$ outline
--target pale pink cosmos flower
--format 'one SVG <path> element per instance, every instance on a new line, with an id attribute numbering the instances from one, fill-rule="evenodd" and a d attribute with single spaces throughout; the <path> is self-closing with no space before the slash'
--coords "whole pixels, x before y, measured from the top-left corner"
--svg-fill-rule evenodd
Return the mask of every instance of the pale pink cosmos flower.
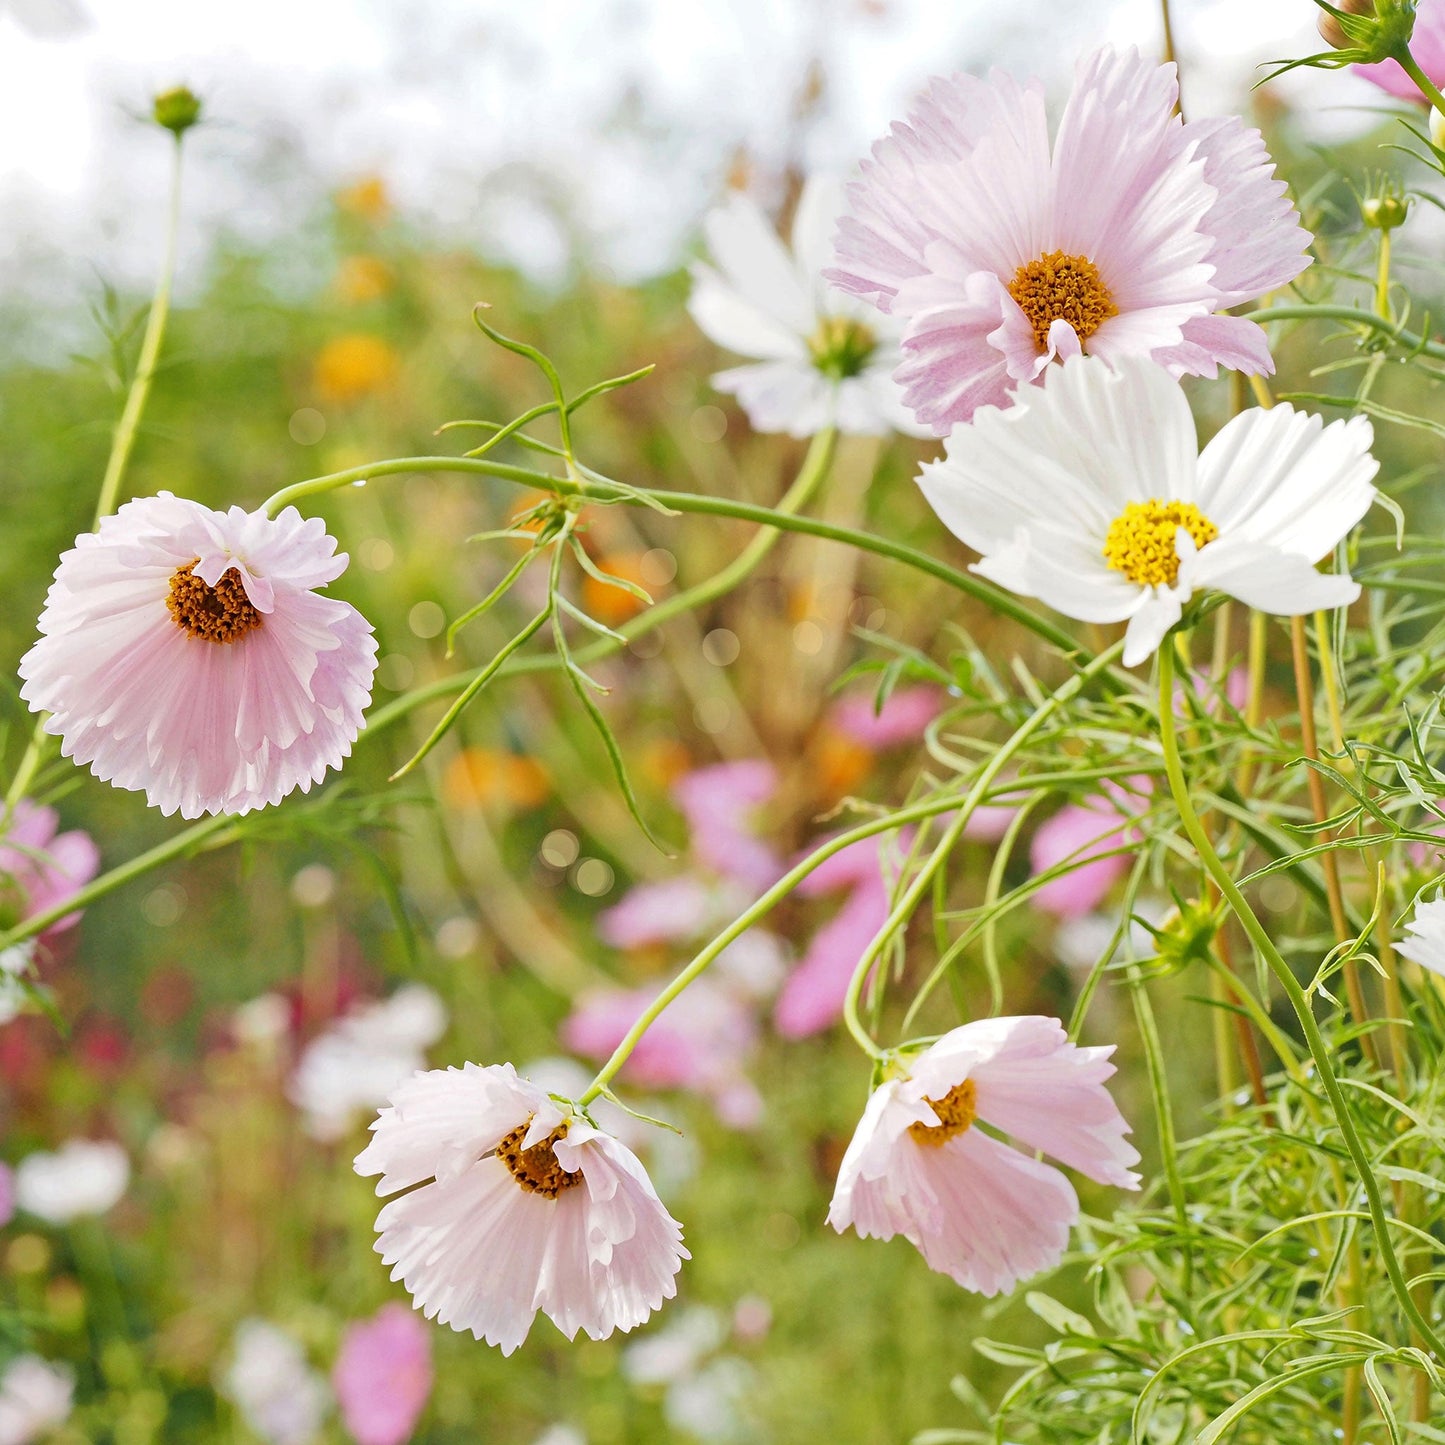
<path id="1" fill-rule="evenodd" d="M 410 1439 L 431 1392 L 434 1377 L 429 1330 L 419 1317 L 400 1303 L 393 1302 L 383 1306 L 371 1319 L 352 1322 L 346 1330 L 331 1377 L 344 1424 L 358 1445 L 401 1445 Z"/>
<path id="2" fill-rule="evenodd" d="M 1061 918 L 1076 918 L 1094 911 L 1131 864 L 1130 853 L 1117 851 L 1139 845 L 1141 835 L 1127 823 L 1145 809 L 1151 786 L 1148 776 L 1131 779 L 1129 788 L 1105 779 L 1100 792 L 1079 803 L 1068 803 L 1041 825 L 1035 834 L 1030 849 L 1030 865 L 1035 877 L 1065 863 L 1069 869 L 1039 886 L 1031 895 L 1034 905 Z"/>
<path id="3" fill-rule="evenodd" d="M 683 776 L 674 786 L 673 795 L 688 824 L 692 845 L 698 857 L 720 876 L 757 889 L 769 887 L 783 873 L 783 864 L 771 846 L 754 832 L 753 815 L 777 790 L 777 774 L 771 764 L 762 759 L 750 759 L 697 769 Z"/>
<path id="4" fill-rule="evenodd" d="M 52 1363 L 35 1354 L 21 1354 L 11 1360 L 0 1375 L 0 1445 L 27 1445 L 47 1437 L 70 1416 L 73 1406 L 74 1374 L 67 1365 Z"/>
<path id="5" fill-rule="evenodd" d="M 22 696 L 34 711 L 49 713 L 45 730 L 63 737 L 62 752 L 117 787 L 144 791 L 150 804 L 169 814 L 240 813 L 276 802 L 298 787 L 305 791 L 348 756 L 369 699 L 377 649 L 370 626 L 352 606 L 316 592 L 341 574 L 347 563 L 319 518 L 304 520 L 290 507 L 273 519 L 235 507 L 224 513 L 166 494 L 127 503 L 62 556 L 38 624 L 42 636 L 21 661 Z"/>
<path id="6" fill-rule="evenodd" d="M 942 709 L 945 694 L 938 688 L 925 685 L 897 688 L 889 694 L 881 709 L 875 707 L 875 696 L 871 693 L 852 693 L 840 699 L 831 710 L 829 720 L 836 729 L 870 751 L 879 752 L 904 743 L 913 744 L 919 742 L 925 730 Z"/>
<path id="7" fill-rule="evenodd" d="M 1438 87 L 1445 85 L 1445 0 L 1418 0 L 1415 23 L 1410 43 L 1411 54 L 1429 80 Z M 1395 60 L 1388 60 L 1374 64 L 1354 66 L 1354 71 L 1397 98 L 1422 104 L 1426 103 L 1425 96 Z"/>
<path id="8" fill-rule="evenodd" d="M 16 805 L 6 831 L 0 837 L 0 920 L 20 921 L 45 912 L 65 902 L 96 875 L 100 863 L 99 851 L 91 837 L 81 829 L 59 833 L 59 818 L 54 810 L 21 798 Z M 50 933 L 71 927 L 81 915 L 72 912 L 51 925 Z"/>
<path id="9" fill-rule="evenodd" d="M 906 323 L 897 378 L 915 415 L 942 436 L 985 404 L 1005 405 L 1013 388 L 1036 381 L 1051 360 L 1088 352 L 1112 362 L 1124 356 L 1148 355 L 1174 372 L 1214 376 L 1220 364 L 1267 375 L 1274 367 L 1262 328 L 1226 310 L 1290 281 L 1306 267 L 1309 240 L 1257 132 L 1235 117 L 1182 122 L 1175 113 L 1176 68 L 1105 47 L 1082 60 L 1052 146 L 1041 85 L 1021 85 L 1004 73 L 936 80 L 908 117 L 877 145 L 849 192 L 852 213 L 841 221 L 832 281 Z"/>
<path id="10" fill-rule="evenodd" d="M 570 1105 L 561 1103 L 505 1065 L 420 1072 L 397 1088 L 373 1125 L 374 1139 L 355 1161 L 358 1174 L 380 1176 L 378 1195 L 404 1194 L 385 1205 L 376 1220 L 377 1250 L 426 1315 L 512 1353 L 523 1343 L 538 1312 L 546 1314 L 570 1340 L 580 1330 L 596 1340 L 638 1325 L 676 1291 L 676 1275 L 686 1257 L 680 1225 L 666 1212 L 637 1156 Z"/>
<path id="11" fill-rule="evenodd" d="M 1111 1048 L 1072 1045 L 1058 1021 L 1036 1015 L 982 1020 L 954 1029 L 922 1052 L 899 1060 L 892 1076 L 873 1093 L 843 1160 L 827 1221 L 837 1230 L 883 1239 L 901 1234 L 919 1249 L 928 1265 L 975 1292 L 992 1296 L 1060 1262 L 1080 1210 L 1074 1188 L 1059 1170 L 1032 1157 L 1037 1150 L 1101 1183 L 1133 1189 L 1141 1182 L 1130 1168 L 1140 1157 L 1124 1137 L 1129 1128 L 1103 1083 L 1115 1072 Z M 1018 1141 L 1018 1148 L 973 1125 L 977 1121 Z"/>

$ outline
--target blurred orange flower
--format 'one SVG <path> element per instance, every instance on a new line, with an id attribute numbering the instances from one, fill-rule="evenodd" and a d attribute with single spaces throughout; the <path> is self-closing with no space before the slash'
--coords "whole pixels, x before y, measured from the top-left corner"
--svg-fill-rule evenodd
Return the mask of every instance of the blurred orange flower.
<path id="1" fill-rule="evenodd" d="M 341 300 L 349 304 L 361 304 L 378 299 L 389 292 L 393 285 L 392 272 L 385 262 L 375 256 L 364 254 L 345 256 L 339 266 L 334 287 Z"/>
<path id="2" fill-rule="evenodd" d="M 338 209 L 374 225 L 385 221 L 392 211 L 386 184 L 380 176 L 363 177 L 337 193 L 336 202 Z"/>
<path id="3" fill-rule="evenodd" d="M 367 333 L 349 333 L 334 338 L 326 343 L 318 354 L 314 367 L 314 384 L 323 399 L 337 403 L 351 402 L 378 391 L 392 383 L 399 369 L 399 358 L 393 348 L 380 337 Z"/>
<path id="4" fill-rule="evenodd" d="M 642 748 L 639 766 L 641 772 L 652 784 L 660 789 L 667 789 L 678 779 L 693 768 L 694 763 L 686 747 L 675 739 L 663 738 L 650 741 Z"/>
<path id="5" fill-rule="evenodd" d="M 874 755 L 869 749 L 827 724 L 822 724 L 814 735 L 810 751 L 810 765 L 820 794 L 830 799 L 840 797 L 853 789 L 866 778 L 873 765 Z"/>
<path id="6" fill-rule="evenodd" d="M 513 809 L 536 808 L 550 793 L 550 783 L 546 772 L 537 760 L 529 756 L 502 750 L 473 746 L 465 749 L 449 763 L 444 776 L 444 794 L 448 801 L 461 808 L 481 808 L 503 806 Z"/>
<path id="7" fill-rule="evenodd" d="M 613 626 L 626 621 L 644 609 L 647 604 L 623 588 L 604 583 L 589 575 L 584 577 L 582 588 L 582 605 L 589 614 L 601 622 Z M 645 588 L 643 557 L 637 553 L 608 554 L 594 560 L 599 570 Z"/>

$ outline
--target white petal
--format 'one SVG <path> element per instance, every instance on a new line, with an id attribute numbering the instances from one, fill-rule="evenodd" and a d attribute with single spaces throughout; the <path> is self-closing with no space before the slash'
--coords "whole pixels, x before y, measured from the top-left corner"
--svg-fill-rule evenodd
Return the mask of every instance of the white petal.
<path id="1" fill-rule="evenodd" d="M 764 359 L 807 359 L 807 349 L 801 336 L 747 299 L 710 267 L 700 263 L 693 266 L 693 288 L 688 301 L 688 310 L 695 323 L 711 341 L 741 355 Z"/>
<path id="2" fill-rule="evenodd" d="M 704 221 L 704 232 L 710 254 L 725 279 L 744 300 L 794 334 L 810 335 L 816 320 L 810 290 L 802 284 L 792 257 L 758 205 L 746 196 L 734 193 L 724 205 L 709 212 Z"/>

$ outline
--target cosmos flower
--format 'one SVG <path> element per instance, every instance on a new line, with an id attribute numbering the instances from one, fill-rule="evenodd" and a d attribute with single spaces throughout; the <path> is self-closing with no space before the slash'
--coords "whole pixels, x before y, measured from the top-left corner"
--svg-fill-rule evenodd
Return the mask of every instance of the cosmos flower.
<path id="1" fill-rule="evenodd" d="M 1265 375 L 1274 370 L 1263 330 L 1226 309 L 1286 283 L 1306 267 L 1309 240 L 1258 134 L 1236 117 L 1182 122 L 1176 113 L 1176 68 L 1104 48 L 1084 59 L 1051 146 L 1041 85 L 1021 85 L 1004 73 L 936 80 L 908 118 L 877 144 L 849 193 L 852 213 L 841 221 L 832 281 L 905 325 L 898 380 L 917 419 L 941 435 L 988 403 L 1002 405 L 1013 387 L 1036 381 L 1051 360 L 1089 353 L 1111 361 L 1144 354 L 1179 373 L 1215 375 L 1219 364 Z"/>
<path id="2" fill-rule="evenodd" d="M 419 1073 L 398 1087 L 373 1125 L 374 1139 L 355 1161 L 358 1174 L 382 1175 L 376 1191 L 383 1196 L 408 1191 L 384 1206 L 377 1219 L 377 1250 L 426 1315 L 512 1353 L 524 1342 L 537 1312 L 546 1314 L 570 1340 L 580 1330 L 597 1340 L 641 1324 L 676 1288 L 675 1277 L 685 1257 L 681 1228 L 663 1207 L 636 1155 L 577 1111 L 516 1074 L 511 1065 L 468 1065 Z"/>
<path id="3" fill-rule="evenodd" d="M 1432 900 L 1418 902 L 1412 919 L 1407 928 L 1407 936 L 1396 945 L 1396 953 L 1437 974 L 1445 975 L 1445 897 Z"/>
<path id="4" fill-rule="evenodd" d="M 1107 1061 L 1113 1046 L 1082 1048 L 1071 1043 L 1057 1020 L 1028 1016 L 980 1020 L 954 1029 L 922 1052 L 898 1059 L 892 1076 L 873 1093 L 843 1160 L 827 1221 L 840 1232 L 851 1226 L 864 1238 L 902 1235 L 919 1249 L 929 1266 L 979 1294 L 994 1295 L 1060 1262 L 1079 1211 L 1076 1192 L 1061 1171 L 1034 1158 L 1037 1150 L 1103 1184 L 1137 1189 L 1140 1178 L 1129 1169 L 1140 1157 L 1124 1138 L 1129 1129 L 1103 1083 L 1116 1069 Z M 1018 1148 L 974 1125 L 977 1121 L 1018 1141 Z"/>
<path id="5" fill-rule="evenodd" d="M 401 1445 L 410 1439 L 431 1392 L 434 1375 L 428 1326 L 412 1311 L 396 1301 L 383 1306 L 371 1319 L 352 1322 L 346 1330 L 331 1378 L 345 1426 L 358 1445 Z"/>
<path id="6" fill-rule="evenodd" d="M 83 1216 L 97 1216 L 107 1212 L 123 1197 L 130 1180 L 130 1164 L 124 1149 L 116 1142 L 73 1139 L 54 1152 L 35 1151 L 22 1159 L 14 1174 L 15 1200 L 19 1209 L 61 1226 Z"/>
<path id="7" fill-rule="evenodd" d="M 791 254 L 755 202 L 739 193 L 706 217 L 703 226 L 714 265 L 695 263 L 689 310 L 698 327 L 715 343 L 757 361 L 715 375 L 711 380 L 720 391 L 735 395 L 756 431 L 810 436 L 832 422 L 844 433 L 882 434 L 895 429 L 919 435 L 890 375 L 899 362 L 895 325 L 886 318 L 864 320 L 870 309 L 827 286 L 821 272 L 830 255 L 829 237 L 844 204 L 842 185 L 814 177 L 805 184 L 793 224 Z"/>
<path id="8" fill-rule="evenodd" d="M 233 1359 L 220 1384 L 224 1392 L 235 1403 L 248 1428 L 269 1445 L 307 1445 L 317 1438 L 332 1401 L 324 1378 L 308 1365 L 302 1346 L 290 1333 L 262 1319 L 250 1318 L 242 1321 L 236 1330 Z"/>
<path id="9" fill-rule="evenodd" d="M 771 845 L 757 835 L 752 814 L 772 797 L 777 787 L 777 774 L 771 764 L 761 759 L 748 759 L 695 769 L 676 781 L 672 793 L 688 825 L 692 846 L 700 860 L 721 877 L 760 890 L 772 885 L 785 869 Z"/>
<path id="10" fill-rule="evenodd" d="M 1039 886 L 1030 896 L 1035 906 L 1061 918 L 1076 918 L 1096 909 L 1114 884 L 1131 867 L 1130 855 L 1116 850 L 1141 842 L 1139 833 L 1126 823 L 1146 807 L 1151 780 L 1144 776 L 1130 780 L 1129 789 L 1106 778 L 1099 792 L 1078 803 L 1067 803 L 1037 829 L 1030 847 L 1031 870 L 1035 876 L 1067 862 L 1069 870 Z"/>
<path id="11" fill-rule="evenodd" d="M 839 699 L 830 711 L 829 720 L 833 727 L 870 751 L 883 751 L 901 744 L 919 744 L 928 725 L 942 709 L 946 697 L 939 688 L 925 684 L 891 690 L 881 709 L 875 706 L 875 695 L 871 692 L 853 692 Z"/>
<path id="12" fill-rule="evenodd" d="M 1150 657 L 1194 594 L 1212 588 L 1265 612 L 1288 616 L 1348 605 L 1361 589 L 1347 574 L 1322 574 L 1314 567 L 1361 520 L 1375 498 L 1371 424 L 1362 416 L 1329 424 L 1286 405 L 1250 409 L 1229 421 L 1199 453 L 1193 417 L 1182 387 L 1160 366 L 1134 357 L 1112 364 L 1082 357 L 1051 369 L 1043 384 L 1008 412 L 989 407 L 948 439 L 944 460 L 925 465 L 919 484 L 945 526 L 984 556 L 972 569 L 1018 594 L 1038 598 L 1066 616 L 1097 623 L 1128 621 L 1123 662 L 1130 667 Z"/>
<path id="13" fill-rule="evenodd" d="M 348 756 L 370 696 L 376 649 L 370 626 L 352 606 L 316 592 L 343 572 L 347 563 L 319 519 L 304 520 L 290 507 L 274 519 L 234 508 L 224 513 L 163 493 L 126 504 L 62 556 L 39 623 L 41 638 L 21 660 L 22 697 L 46 718 L 45 730 L 63 737 L 62 752 L 115 786 L 142 791 L 164 814 L 243 813 L 309 787 Z"/>
<path id="14" fill-rule="evenodd" d="M 425 1050 L 440 1040 L 447 1027 L 447 1012 L 437 993 L 422 984 L 409 984 L 400 988 L 387 1000 L 367 1003 L 350 1011 L 307 1045 L 287 1086 L 288 1097 L 304 1115 L 307 1132 L 317 1140 L 334 1141 L 346 1133 L 359 1114 L 371 1112 L 383 1105 L 396 1085 L 425 1066 Z"/>
<path id="15" fill-rule="evenodd" d="M 0 1445 L 27 1445 L 48 1435 L 52 1429 L 66 1421 L 71 1413 L 75 1378 L 67 1367 L 49 1362 L 34 1354 L 22 1354 L 11 1360 L 0 1377 Z"/>
<path id="16" fill-rule="evenodd" d="M 0 928 L 44 912 L 65 902 L 94 877 L 100 865 L 99 851 L 91 837 L 81 829 L 59 833 L 59 819 L 54 810 L 21 798 L 13 810 L 8 828 L 0 837 Z M 73 912 L 50 926 L 51 934 L 72 927 L 80 915 Z"/>

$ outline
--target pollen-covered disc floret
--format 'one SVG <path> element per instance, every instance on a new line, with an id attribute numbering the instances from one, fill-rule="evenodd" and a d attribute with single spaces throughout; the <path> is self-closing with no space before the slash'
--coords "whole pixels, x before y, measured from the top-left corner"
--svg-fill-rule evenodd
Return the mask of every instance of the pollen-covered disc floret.
<path id="1" fill-rule="evenodd" d="M 1136 1189 L 1138 1154 L 1125 1138 L 1129 1128 L 1103 1084 L 1114 1072 L 1110 1047 L 1080 1047 L 1070 1042 L 1057 1019 L 1029 1016 L 983 1020 L 954 1029 L 925 1050 L 895 1062 L 891 1077 L 873 1093 L 843 1160 L 828 1219 L 837 1231 L 851 1227 L 864 1237 L 888 1238 L 900 1233 L 918 1248 L 929 1265 L 972 1290 L 991 1296 L 1060 1261 L 1078 1214 L 1078 1197 L 1061 1171 L 1032 1157 L 1037 1150 L 1103 1184 Z"/>
<path id="2" fill-rule="evenodd" d="M 1104 541 L 1103 552 L 1110 566 L 1141 586 L 1175 586 L 1180 566 L 1175 536 L 1181 527 L 1189 534 L 1197 551 L 1218 537 L 1218 528 L 1192 503 L 1172 502 L 1167 504 L 1152 498 L 1144 503 L 1131 502 L 1110 525 Z"/>
<path id="3" fill-rule="evenodd" d="M 354 1164 L 360 1175 L 380 1174 L 378 1194 L 399 1194 L 382 1208 L 376 1222 L 378 1251 L 427 1317 L 471 1333 L 510 1354 L 524 1342 L 536 1313 L 544 1313 L 571 1339 L 580 1330 L 596 1340 L 635 1327 L 676 1291 L 675 1276 L 687 1255 L 679 1225 L 660 1202 L 640 1161 L 622 1143 L 515 1072 L 511 1065 L 468 1065 L 418 1073 L 396 1089 L 372 1127 L 374 1138 Z"/>
<path id="4" fill-rule="evenodd" d="M 830 279 L 901 325 L 902 362 L 894 375 L 918 421 L 940 436 L 987 404 L 1003 405 L 1014 387 L 1037 381 L 1051 361 L 1087 353 L 1111 360 L 1147 355 L 1174 372 L 1215 375 L 1219 364 L 1266 375 L 1274 369 L 1263 329 L 1228 309 L 1291 281 L 1308 264 L 1309 239 L 1259 136 L 1237 117 L 1183 121 L 1177 113 L 1175 67 L 1105 47 L 1080 61 L 1071 97 L 1052 136 L 1040 83 L 1020 84 L 1003 72 L 938 80 L 875 148 L 848 192 L 849 213 L 840 219 Z"/>
<path id="5" fill-rule="evenodd" d="M 126 504 L 62 556 L 39 621 L 40 639 L 21 661 L 22 695 L 34 710 L 50 714 L 44 727 L 63 739 L 62 752 L 117 786 L 140 791 L 166 814 L 243 813 L 309 787 L 348 756 L 369 699 L 377 649 L 370 626 L 354 607 L 318 591 L 343 573 L 347 561 L 319 519 L 304 519 L 291 507 L 274 519 L 234 507 L 224 513 L 165 493 Z"/>
<path id="6" fill-rule="evenodd" d="M 1066 616 L 1093 623 L 1127 622 L 1123 662 L 1131 666 L 1148 659 L 1196 593 L 1215 589 L 1264 612 L 1292 615 L 1347 605 L 1359 595 L 1359 586 L 1345 573 L 1321 573 L 1316 567 L 1366 514 L 1375 496 L 1371 424 L 1364 417 L 1330 423 L 1286 405 L 1251 409 L 1229 421 L 1200 453 L 1189 403 L 1178 380 L 1145 357 L 1109 362 L 1079 356 L 1051 369 L 1040 386 L 1022 389 L 1010 410 L 987 407 L 949 436 L 942 461 L 924 465 L 919 486 L 945 525 L 982 556 L 972 569 L 1014 592 L 1038 598 Z"/>

